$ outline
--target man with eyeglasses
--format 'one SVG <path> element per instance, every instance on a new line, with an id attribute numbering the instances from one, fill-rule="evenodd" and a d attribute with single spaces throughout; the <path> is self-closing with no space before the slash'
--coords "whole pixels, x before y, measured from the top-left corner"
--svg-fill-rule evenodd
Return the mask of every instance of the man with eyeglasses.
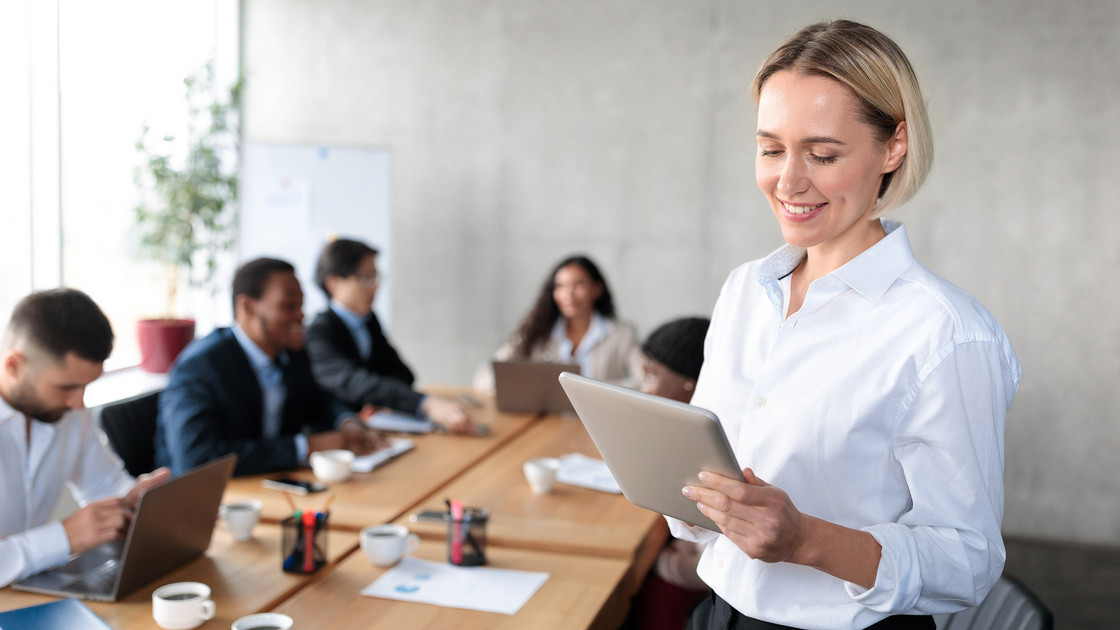
<path id="1" fill-rule="evenodd" d="M 380 282 L 376 261 L 378 251 L 358 240 L 336 239 L 326 245 L 319 258 L 316 273 L 316 282 L 330 300 L 329 307 L 315 317 L 307 332 L 307 348 L 315 377 L 320 385 L 349 407 L 367 414 L 376 408 L 383 407 L 427 418 L 454 433 L 470 433 L 474 428 L 463 406 L 454 400 L 418 392 L 412 386 L 416 378 L 386 337 L 372 308 Z"/>

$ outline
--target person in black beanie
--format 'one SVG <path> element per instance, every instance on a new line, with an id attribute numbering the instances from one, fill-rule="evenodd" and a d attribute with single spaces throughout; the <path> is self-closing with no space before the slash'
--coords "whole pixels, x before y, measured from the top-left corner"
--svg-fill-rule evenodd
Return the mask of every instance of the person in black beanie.
<path id="1" fill-rule="evenodd" d="M 684 627 L 691 607 L 709 592 L 709 588 L 695 573 L 701 550 L 697 543 L 670 538 L 633 601 L 631 612 L 624 625 L 627 630 L 657 630 Z M 687 403 L 691 399 L 704 359 L 704 342 L 709 326 L 709 319 L 688 316 L 665 323 L 652 332 L 642 346 L 644 375 L 641 388 L 643 392 Z"/>
<path id="2" fill-rule="evenodd" d="M 684 402 L 689 402 L 704 359 L 704 341 L 709 325 L 708 318 L 688 317 L 667 322 L 651 333 L 642 346 L 644 375 L 641 389 L 645 392 Z"/>

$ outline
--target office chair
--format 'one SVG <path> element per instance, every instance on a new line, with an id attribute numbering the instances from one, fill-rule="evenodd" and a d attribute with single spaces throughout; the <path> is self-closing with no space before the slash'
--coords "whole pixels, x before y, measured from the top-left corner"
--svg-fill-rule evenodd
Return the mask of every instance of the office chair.
<path id="1" fill-rule="evenodd" d="M 938 630 L 1053 630 L 1053 615 L 1046 606 L 1018 580 L 1004 573 L 984 600 L 978 606 L 951 614 L 934 615 Z"/>
<path id="2" fill-rule="evenodd" d="M 131 475 L 136 476 L 150 472 L 154 468 L 155 458 L 155 449 L 154 442 L 158 409 L 158 398 L 161 392 L 157 391 L 107 405 L 100 411 L 100 422 L 112 448 L 122 459 L 126 469 Z"/>

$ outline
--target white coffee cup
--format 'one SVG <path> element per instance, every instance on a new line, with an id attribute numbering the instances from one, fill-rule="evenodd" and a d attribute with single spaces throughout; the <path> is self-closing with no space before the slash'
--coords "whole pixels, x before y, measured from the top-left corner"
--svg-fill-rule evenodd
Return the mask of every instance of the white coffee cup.
<path id="1" fill-rule="evenodd" d="M 262 503 L 258 500 L 250 500 L 222 505 L 219 510 L 220 517 L 235 540 L 240 541 L 249 541 L 252 537 L 253 527 L 259 522 Z"/>
<path id="2" fill-rule="evenodd" d="M 312 452 L 309 457 L 309 461 L 316 478 L 326 482 L 339 482 L 347 480 L 351 473 L 351 465 L 355 457 L 353 452 L 341 449 Z"/>
<path id="3" fill-rule="evenodd" d="M 523 466 L 523 471 L 532 491 L 538 494 L 547 494 L 553 490 L 561 463 L 559 459 L 547 457 L 533 459 L 526 461 Z"/>
<path id="4" fill-rule="evenodd" d="M 418 536 L 412 533 L 404 526 L 393 524 L 383 524 L 385 525 L 370 526 L 361 530 L 360 539 L 360 545 L 367 558 L 376 566 L 390 566 L 398 562 L 402 556 L 413 551 L 419 546 L 420 540 Z"/>
<path id="5" fill-rule="evenodd" d="M 232 630 L 289 630 L 293 624 L 293 619 L 286 615 L 278 613 L 258 613 L 242 617 L 236 620 L 231 626 Z"/>
<path id="6" fill-rule="evenodd" d="M 186 630 L 196 628 L 215 616 L 215 603 L 210 599 L 211 589 L 206 584 L 195 582 L 181 582 L 165 585 L 155 590 L 152 595 L 153 617 L 159 627 L 169 630 Z"/>

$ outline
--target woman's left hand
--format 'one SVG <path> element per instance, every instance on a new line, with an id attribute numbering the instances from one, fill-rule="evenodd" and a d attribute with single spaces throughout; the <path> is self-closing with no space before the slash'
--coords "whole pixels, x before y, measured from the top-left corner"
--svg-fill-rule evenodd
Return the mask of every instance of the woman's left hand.
<path id="1" fill-rule="evenodd" d="M 732 479 L 709 472 L 701 472 L 699 478 L 703 486 L 687 486 L 682 489 L 683 494 L 696 502 L 700 511 L 718 525 L 725 536 L 750 557 L 767 562 L 798 561 L 797 557 L 802 548 L 808 519 L 798 510 L 784 491 L 767 483 L 756 476 L 749 467 L 742 470 L 745 482 Z"/>

